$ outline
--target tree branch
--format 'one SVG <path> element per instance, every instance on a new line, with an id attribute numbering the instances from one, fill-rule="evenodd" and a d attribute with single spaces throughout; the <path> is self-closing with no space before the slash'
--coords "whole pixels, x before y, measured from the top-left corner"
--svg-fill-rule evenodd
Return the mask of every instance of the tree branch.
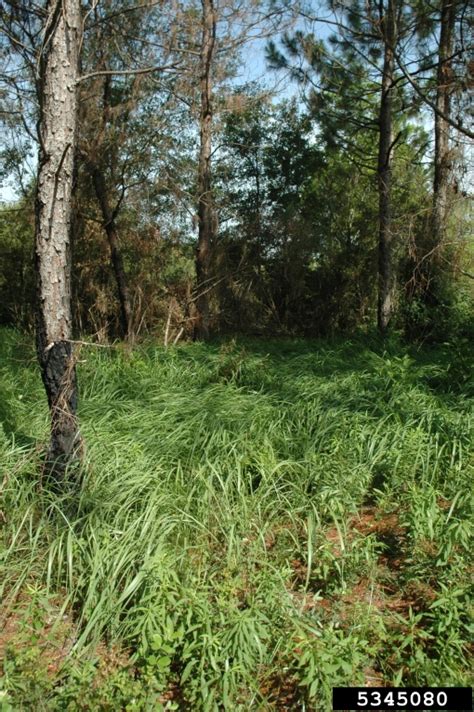
<path id="1" fill-rule="evenodd" d="M 79 77 L 76 83 L 78 84 L 89 79 L 101 76 L 137 75 L 165 71 L 171 69 L 175 69 L 179 67 L 179 63 L 172 63 L 174 64 L 159 66 L 152 66 L 143 68 L 124 70 L 102 70 L 86 74 Z"/>
<path id="2" fill-rule="evenodd" d="M 457 122 L 444 112 L 439 109 L 433 101 L 429 99 L 426 95 L 420 88 L 401 61 L 398 53 L 394 52 L 394 55 L 398 65 L 403 74 L 410 84 L 426 105 L 427 105 L 439 116 L 455 129 L 469 138 L 474 139 L 474 133 Z"/>

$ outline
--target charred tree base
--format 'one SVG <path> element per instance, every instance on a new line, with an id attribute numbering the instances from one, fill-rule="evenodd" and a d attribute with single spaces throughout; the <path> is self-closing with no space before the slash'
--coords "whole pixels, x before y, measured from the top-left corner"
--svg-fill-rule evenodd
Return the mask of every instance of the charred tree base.
<path id="1" fill-rule="evenodd" d="M 45 460 L 45 470 L 47 474 L 55 479 L 61 479 L 69 466 L 80 461 L 82 453 L 82 441 L 78 425 L 77 414 L 77 386 L 75 360 L 71 343 L 67 341 L 58 341 L 48 345 L 39 351 L 42 377 L 46 392 L 51 416 L 51 437 Z"/>

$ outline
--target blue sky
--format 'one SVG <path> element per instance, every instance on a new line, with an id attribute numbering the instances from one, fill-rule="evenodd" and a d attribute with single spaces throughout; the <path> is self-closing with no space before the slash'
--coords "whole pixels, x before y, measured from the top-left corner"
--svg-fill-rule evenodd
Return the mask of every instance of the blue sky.
<path id="1" fill-rule="evenodd" d="M 244 46 L 242 53 L 242 65 L 235 83 L 241 85 L 251 82 L 257 82 L 267 88 L 269 92 L 274 93 L 276 100 L 300 95 L 301 87 L 291 80 L 288 75 L 282 72 L 276 72 L 268 69 L 265 59 L 265 49 L 268 39 L 255 39 Z M 11 203 L 18 197 L 18 193 L 15 189 L 15 180 L 10 178 L 3 181 L 0 187 L 0 204 Z M 331 27 L 323 23 L 317 23 L 315 29 L 319 38 L 327 38 L 331 31 Z M 33 156 L 30 169 L 35 170 L 36 162 L 35 157 Z M 295 27 L 304 29 L 301 20 Z M 278 43 L 278 34 L 272 38 Z M 37 147 L 32 146 L 34 155 Z"/>

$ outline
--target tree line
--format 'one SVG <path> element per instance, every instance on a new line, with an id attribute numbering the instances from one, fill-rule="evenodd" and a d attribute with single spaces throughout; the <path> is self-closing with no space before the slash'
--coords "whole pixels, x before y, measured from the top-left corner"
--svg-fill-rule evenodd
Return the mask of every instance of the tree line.
<path id="1" fill-rule="evenodd" d="M 47 460 L 57 473 L 80 452 L 74 343 L 82 333 L 94 334 L 97 340 L 162 333 L 166 345 L 187 337 L 203 341 L 220 332 L 314 336 L 376 325 L 383 335 L 394 325 L 411 338 L 433 338 L 450 328 L 465 332 L 469 307 L 466 235 L 469 228 L 466 150 L 474 135 L 466 120 L 472 75 L 468 29 L 473 18 L 467 0 L 438 0 L 432 3 L 396 0 L 293 2 L 282 0 L 215 0 L 132 3 L 127 0 L 40 0 L 2 0 L 2 87 L 0 98 L 5 137 L 2 146 L 4 176 L 14 176 L 20 197 L 0 211 L 0 282 L 2 322 L 25 327 L 35 323 L 38 359 L 51 413 L 51 441 Z M 239 72 L 265 44 L 266 66 L 277 85 L 294 86 L 293 97 L 284 98 L 259 80 L 241 81 Z"/>

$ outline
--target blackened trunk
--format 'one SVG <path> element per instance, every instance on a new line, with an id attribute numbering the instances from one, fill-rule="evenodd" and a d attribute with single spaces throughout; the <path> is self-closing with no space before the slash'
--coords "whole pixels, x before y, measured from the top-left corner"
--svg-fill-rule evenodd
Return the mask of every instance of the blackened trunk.
<path id="1" fill-rule="evenodd" d="M 216 23 L 213 0 L 202 0 L 203 18 L 203 25 L 201 51 L 201 79 L 200 144 L 198 175 L 198 241 L 196 253 L 196 266 L 197 292 L 196 305 L 197 315 L 194 331 L 194 338 L 205 340 L 209 337 L 209 302 L 211 249 L 214 242 L 216 227 L 216 219 L 213 201 L 212 188 L 211 160 L 212 148 L 212 65 L 215 45 Z"/>
<path id="2" fill-rule="evenodd" d="M 96 195 L 101 211 L 103 226 L 106 233 L 109 244 L 112 266 L 116 282 L 120 306 L 120 318 L 122 333 L 125 338 L 130 337 L 131 327 L 131 311 L 125 271 L 122 256 L 119 245 L 118 233 L 112 212 L 110 208 L 107 192 L 104 174 L 97 166 L 91 166 L 90 168 Z"/>
<path id="3" fill-rule="evenodd" d="M 385 332 L 392 316 L 394 307 L 395 283 L 395 268 L 394 264 L 391 198 L 391 187 L 393 132 L 392 124 L 393 102 L 392 98 L 394 67 L 394 55 L 396 39 L 396 30 L 394 0 L 387 0 L 387 5 L 382 22 L 382 27 L 384 42 L 384 58 L 379 119 L 378 180 L 379 204 L 378 290 L 378 326 L 380 331 Z"/>
<path id="4" fill-rule="evenodd" d="M 79 0 L 48 0 L 46 8 L 46 26 L 39 66 L 38 92 L 40 109 L 39 124 L 40 149 L 36 201 L 35 248 L 37 283 L 37 349 L 40 368 L 51 414 L 51 436 L 48 454 L 48 469 L 56 475 L 63 473 L 65 466 L 79 454 L 80 440 L 77 417 L 77 387 L 74 356 L 72 352 L 70 246 L 73 175 L 76 135 L 76 84 L 78 68 L 78 46 L 81 21 Z"/>
<path id="5" fill-rule="evenodd" d="M 450 179 L 452 171 L 452 162 L 449 141 L 450 127 L 448 121 L 436 112 L 434 117 L 435 125 L 434 185 L 433 190 L 433 237 L 435 246 L 442 245 L 445 234 L 448 206 L 448 199 Z M 452 88 L 452 69 L 450 57 L 453 53 L 453 39 L 455 19 L 455 0 L 443 0 L 441 6 L 441 21 L 437 75 L 436 109 L 449 118 L 451 105 L 450 97 Z"/>

